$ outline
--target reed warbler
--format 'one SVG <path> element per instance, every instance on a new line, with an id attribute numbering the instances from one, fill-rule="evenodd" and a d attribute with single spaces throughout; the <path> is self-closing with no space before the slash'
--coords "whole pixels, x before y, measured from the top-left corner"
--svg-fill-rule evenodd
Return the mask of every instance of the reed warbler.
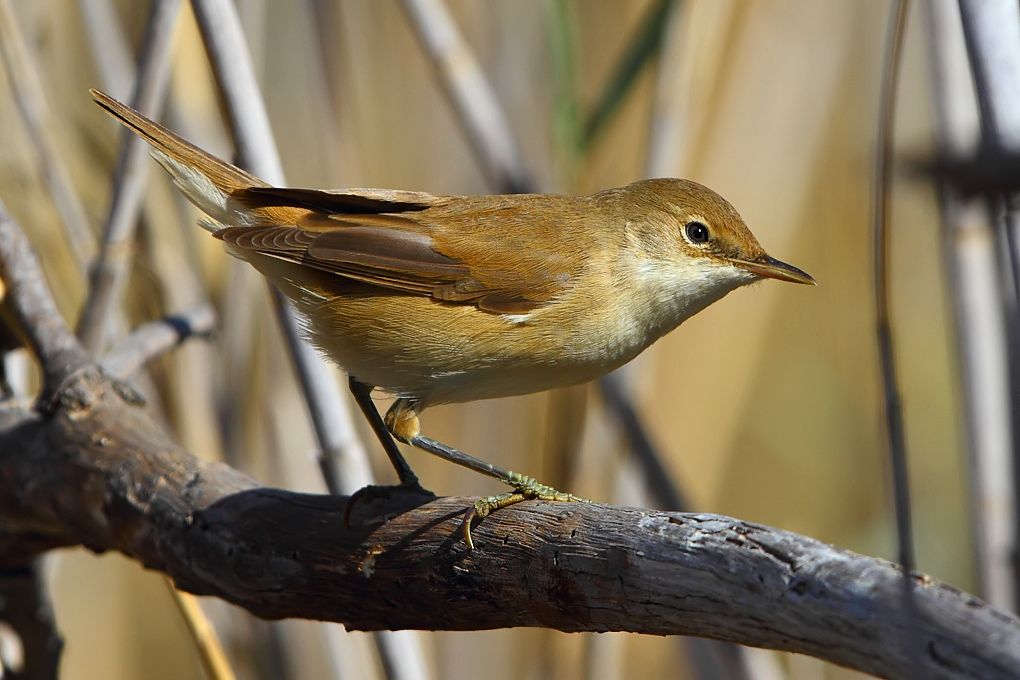
<path id="1" fill-rule="evenodd" d="M 349 373 L 351 390 L 385 449 L 404 487 L 422 488 L 395 444 L 394 438 L 498 479 L 515 490 L 479 500 L 467 513 L 462 527 L 469 546 L 471 520 L 524 499 L 584 501 L 468 455 L 420 435 L 419 414 L 428 406 L 537 392 L 593 380 L 626 363 L 667 332 L 734 289 L 765 278 L 814 285 L 807 273 L 768 256 L 729 202 L 701 184 L 681 179 L 652 179 L 582 197 L 552 195 L 443 196 L 420 192 L 372 189 L 322 190 L 272 187 L 250 173 L 214 157 L 101 92 L 91 90 L 97 103 L 153 146 L 153 154 L 185 196 L 208 216 L 201 223 L 235 255 L 253 265 L 296 304 L 311 341 Z M 369 397 L 376 386 L 397 397 L 383 420 Z"/>

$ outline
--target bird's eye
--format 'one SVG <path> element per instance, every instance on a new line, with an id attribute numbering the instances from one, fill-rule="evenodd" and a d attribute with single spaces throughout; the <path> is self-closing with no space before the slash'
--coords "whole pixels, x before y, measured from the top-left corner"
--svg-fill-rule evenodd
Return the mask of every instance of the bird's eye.
<path id="1" fill-rule="evenodd" d="M 710 239 L 710 235 L 708 227 L 704 223 L 697 221 L 690 221 L 685 226 L 685 232 L 688 239 L 695 244 L 702 244 L 707 243 Z"/>

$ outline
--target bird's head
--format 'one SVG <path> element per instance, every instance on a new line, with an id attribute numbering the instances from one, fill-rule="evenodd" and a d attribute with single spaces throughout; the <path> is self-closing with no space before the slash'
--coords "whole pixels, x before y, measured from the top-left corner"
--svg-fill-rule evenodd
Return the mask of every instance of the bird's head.
<path id="1" fill-rule="evenodd" d="M 626 254 L 631 277 L 648 295 L 661 318 L 656 322 L 672 328 L 736 288 L 767 278 L 797 283 L 816 285 L 814 279 L 804 271 L 769 256 L 730 203 L 710 189 L 692 181 L 675 179 L 652 179 L 634 183 L 620 190 L 618 206 L 628 206 L 619 217 L 625 222 Z"/>

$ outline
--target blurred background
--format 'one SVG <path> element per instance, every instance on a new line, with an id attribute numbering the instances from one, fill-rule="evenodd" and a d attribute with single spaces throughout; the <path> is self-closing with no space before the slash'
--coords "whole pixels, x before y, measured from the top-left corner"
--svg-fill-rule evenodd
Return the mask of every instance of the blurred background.
<path id="1" fill-rule="evenodd" d="M 870 196 L 879 96 L 890 6 L 887 1 L 721 0 L 447 0 L 446 5 L 502 105 L 532 188 L 541 192 L 589 193 L 651 176 L 682 176 L 706 184 L 731 201 L 769 253 L 814 275 L 818 288 L 768 282 L 735 292 L 660 341 L 625 370 L 622 381 L 665 467 L 692 507 L 780 527 L 868 555 L 896 559 L 874 321 Z M 292 186 L 396 188 L 457 195 L 499 192 L 482 167 L 406 7 L 397 0 L 236 0 L 288 180 Z M 196 456 L 229 461 L 269 485 L 324 493 L 313 429 L 263 284 L 245 274 L 195 222 L 197 217 L 152 164 L 116 337 L 138 324 L 210 299 L 219 311 L 220 327 L 211 342 L 193 341 L 153 365 L 142 383 L 153 411 Z M 891 213 L 891 301 L 906 424 L 918 567 L 936 578 L 993 599 L 982 572 L 972 463 L 952 271 L 954 239 L 944 228 L 937 189 L 909 172 L 895 176 Z M 133 67 L 145 30 L 150 3 L 125 0 L 3 0 L 17 23 L 49 108 L 49 130 L 92 233 L 99 236 L 110 204 L 113 169 L 123 137 L 87 94 L 91 86 L 128 100 L 132 81 L 116 73 L 117 59 Z M 594 384 L 551 393 L 431 409 L 422 420 L 426 435 L 597 501 L 656 507 L 617 420 Z M 56 611 L 65 642 L 64 678 L 202 678 L 188 634 L 161 579 L 118 555 L 97 556 L 79 549 L 62 551 L 48 562 Z M 673 639 L 521 629 L 472 633 L 420 633 L 428 678 L 697 678 L 690 648 Z M 267 624 L 216 601 L 206 603 L 237 672 L 243 678 L 384 677 L 371 636 L 303 620 Z M 87 288 L 47 180 L 47 162 L 21 114 L 10 64 L 0 75 L 0 197 L 38 249 L 58 303 L 69 321 L 79 316 Z M 966 60 L 955 2 L 914 3 L 908 18 L 894 132 L 897 159 L 929 158 L 939 139 L 938 59 Z M 165 124 L 200 146 L 226 158 L 234 157 L 212 74 L 190 5 L 183 2 L 173 35 Z M 413 450 L 407 457 L 426 486 L 441 494 L 487 494 L 503 490 L 487 479 Z M 805 657 L 753 651 L 754 678 L 853 678 L 855 674 Z M 956 118 L 959 149 L 973 148 L 980 134 L 971 85 L 964 85 Z M 970 211 L 963 240 L 987 251 L 993 239 L 983 211 Z M 366 427 L 356 418 L 378 480 L 395 478 Z M 950 28 L 935 46 L 930 37 L 938 20 Z M 8 371 L 27 368 L 9 358 Z"/>

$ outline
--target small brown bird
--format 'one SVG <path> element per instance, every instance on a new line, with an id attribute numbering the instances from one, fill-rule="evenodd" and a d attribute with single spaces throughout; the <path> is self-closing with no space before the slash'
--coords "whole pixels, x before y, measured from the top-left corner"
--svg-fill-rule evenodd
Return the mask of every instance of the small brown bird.
<path id="1" fill-rule="evenodd" d="M 676 179 L 652 179 L 582 197 L 552 195 L 445 196 L 419 192 L 367 189 L 332 191 L 272 187 L 244 170 L 215 158 L 105 94 L 91 90 L 96 102 L 153 146 L 153 154 L 186 197 L 209 216 L 202 223 L 234 255 L 249 262 L 296 303 L 312 342 L 348 372 L 352 391 L 394 465 L 402 485 L 418 487 L 417 479 L 389 436 L 506 482 L 514 491 L 478 501 L 465 517 L 464 535 L 471 546 L 470 522 L 523 499 L 583 500 L 462 453 L 420 435 L 418 415 L 428 406 L 537 392 L 593 380 L 626 363 L 667 332 L 734 289 L 765 278 L 815 284 L 807 273 L 768 256 L 728 201 L 698 183 Z M 375 386 L 398 397 L 382 421 L 369 396 Z"/>

